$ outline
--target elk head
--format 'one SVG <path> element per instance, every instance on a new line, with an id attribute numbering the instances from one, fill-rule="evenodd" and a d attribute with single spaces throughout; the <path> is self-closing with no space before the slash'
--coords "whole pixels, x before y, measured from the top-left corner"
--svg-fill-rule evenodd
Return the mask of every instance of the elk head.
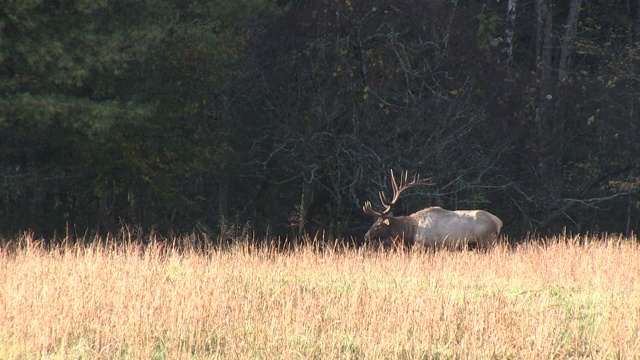
<path id="1" fill-rule="evenodd" d="M 405 190 L 415 186 L 426 185 L 432 185 L 431 178 L 425 179 L 420 179 L 419 175 L 415 175 L 412 182 L 407 184 L 408 174 L 405 170 L 401 175 L 399 185 L 396 179 L 391 169 L 391 183 L 393 191 L 392 201 L 388 201 L 383 191 L 379 192 L 380 201 L 384 208 L 382 212 L 374 210 L 370 201 L 366 201 L 363 207 L 364 213 L 378 218 L 365 235 L 365 239 L 382 238 L 388 238 L 403 235 L 406 231 L 407 225 L 399 218 L 393 217 L 392 208 L 396 203 L 399 198 L 401 193 Z"/>

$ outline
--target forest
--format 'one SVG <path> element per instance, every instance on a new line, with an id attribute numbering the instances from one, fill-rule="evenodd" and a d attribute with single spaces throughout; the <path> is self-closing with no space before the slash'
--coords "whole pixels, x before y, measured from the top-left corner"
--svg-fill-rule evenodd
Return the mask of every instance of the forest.
<path id="1" fill-rule="evenodd" d="M 503 234 L 513 237 L 567 233 L 638 233 L 640 222 L 640 0 L 399 0 L 23 0 L 0 2 L 0 235 L 11 236 L 27 231 L 46 238 L 80 238 L 89 234 L 116 234 L 126 227 L 143 233 L 180 234 L 203 233 L 214 239 L 297 237 L 361 238 L 373 220 L 361 210 L 366 199 L 378 206 L 378 191 L 389 191 L 389 169 L 432 179 L 434 186 L 415 188 L 403 196 L 395 210 L 401 216 L 432 205 L 452 209 L 485 209 L 504 221 Z"/>

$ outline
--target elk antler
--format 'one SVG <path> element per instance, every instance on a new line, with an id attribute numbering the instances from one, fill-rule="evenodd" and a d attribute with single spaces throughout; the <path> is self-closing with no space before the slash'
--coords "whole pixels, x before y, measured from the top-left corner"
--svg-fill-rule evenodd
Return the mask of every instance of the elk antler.
<path id="1" fill-rule="evenodd" d="M 391 182 L 393 190 L 393 196 L 390 202 L 386 200 L 386 197 L 383 191 L 380 191 L 379 196 L 382 204 L 385 208 L 381 215 L 386 215 L 390 214 L 392 208 L 399 198 L 400 194 L 405 190 L 415 186 L 428 185 L 434 185 L 431 182 L 431 178 L 424 179 L 420 179 L 419 175 L 415 175 L 412 182 L 407 183 L 408 176 L 408 172 L 406 171 L 403 172 L 400 177 L 400 183 L 398 184 L 396 180 L 392 169 L 391 172 Z"/>
<path id="2" fill-rule="evenodd" d="M 377 217 L 382 217 L 385 216 L 381 213 L 377 211 L 372 208 L 372 204 L 370 201 L 366 201 L 363 207 L 363 210 L 365 214 Z"/>

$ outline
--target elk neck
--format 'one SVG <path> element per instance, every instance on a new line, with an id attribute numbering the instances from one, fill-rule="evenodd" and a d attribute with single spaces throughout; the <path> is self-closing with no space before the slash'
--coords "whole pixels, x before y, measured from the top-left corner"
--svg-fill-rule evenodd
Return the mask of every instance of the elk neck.
<path id="1" fill-rule="evenodd" d="M 408 241 L 413 242 L 415 236 L 416 230 L 418 223 L 413 217 L 409 216 L 390 216 L 389 218 L 391 221 L 391 233 L 395 236 L 402 236 Z"/>

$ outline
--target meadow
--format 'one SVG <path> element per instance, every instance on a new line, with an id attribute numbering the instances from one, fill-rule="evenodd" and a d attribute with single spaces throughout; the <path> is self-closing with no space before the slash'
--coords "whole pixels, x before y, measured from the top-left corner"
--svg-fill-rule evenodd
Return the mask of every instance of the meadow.
<path id="1" fill-rule="evenodd" d="M 82 245 L 58 245 L 49 247 L 28 234 L 3 244 L 0 248 L 0 359 L 411 359 L 630 359 L 640 355 L 640 247 L 637 240 L 618 237 L 563 237 L 521 244 L 515 247 L 499 246 L 488 251 L 379 251 L 367 248 L 349 249 L 337 245 L 324 247 L 312 244 L 286 251 L 241 240 L 229 247 L 192 246 L 198 239 L 148 240 L 145 244 L 125 239 L 95 241 Z"/>

